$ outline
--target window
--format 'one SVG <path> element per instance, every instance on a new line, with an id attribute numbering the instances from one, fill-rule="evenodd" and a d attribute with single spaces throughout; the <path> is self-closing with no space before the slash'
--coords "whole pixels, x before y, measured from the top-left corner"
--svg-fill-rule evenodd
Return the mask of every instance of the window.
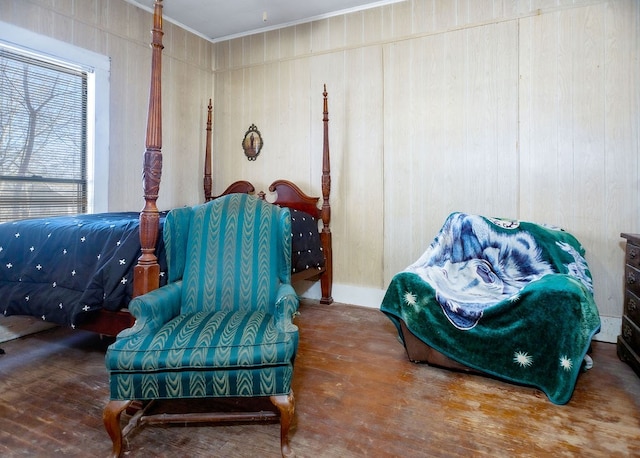
<path id="1" fill-rule="evenodd" d="M 107 57 L 0 22 L 0 221 L 60 214 L 92 213 L 108 210 L 108 135 L 109 61 Z"/>
<path id="2" fill-rule="evenodd" d="M 87 72 L 39 57 L 0 47 L 0 220 L 4 221 L 23 218 L 82 213 L 87 212 Z"/>

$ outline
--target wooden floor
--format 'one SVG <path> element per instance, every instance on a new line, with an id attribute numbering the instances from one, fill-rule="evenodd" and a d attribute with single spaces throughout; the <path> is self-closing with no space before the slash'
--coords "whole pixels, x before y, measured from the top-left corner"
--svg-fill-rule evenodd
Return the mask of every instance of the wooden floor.
<path id="1" fill-rule="evenodd" d="M 544 456 L 640 456 L 640 380 L 629 367 L 617 359 L 614 344 L 593 343 L 594 368 L 580 376 L 572 399 L 565 407 L 552 404 L 540 391 L 470 374 L 463 374 L 409 362 L 390 322 L 379 310 L 338 304 L 323 306 L 305 301 L 296 322 L 300 328 L 300 344 L 294 379 L 297 412 L 290 435 L 292 446 L 298 457 Z M 58 328 L 1 344 L 6 353 L 0 357 L 0 456 L 107 456 L 112 446 L 102 426 L 101 412 L 109 397 L 103 355 L 108 342 L 91 333 Z M 147 426 L 132 433 L 124 446 L 128 457 L 279 457 L 279 428 L 278 423 L 224 426 Z"/>

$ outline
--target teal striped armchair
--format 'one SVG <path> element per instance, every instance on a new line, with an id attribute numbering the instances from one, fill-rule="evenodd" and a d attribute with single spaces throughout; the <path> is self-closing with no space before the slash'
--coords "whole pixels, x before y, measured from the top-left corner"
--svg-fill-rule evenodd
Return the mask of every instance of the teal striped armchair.
<path id="1" fill-rule="evenodd" d="M 137 424 L 156 422 L 145 410 L 152 400 L 207 398 L 269 398 L 276 408 L 271 412 L 222 412 L 192 415 L 162 413 L 162 420 L 182 422 L 192 420 L 201 422 L 280 418 L 282 456 L 290 455 L 288 432 L 294 410 L 294 399 L 291 384 L 298 341 L 298 331 L 292 320 L 298 308 L 298 298 L 290 283 L 291 232 L 289 211 L 246 194 L 232 194 L 198 206 L 172 210 L 167 216 L 163 230 L 168 262 L 168 284 L 131 301 L 129 308 L 137 320 L 135 325 L 119 334 L 106 353 L 111 399 L 104 411 L 103 418 L 106 429 L 112 439 L 114 456 L 121 455 L 123 438 L 133 426 L 120 427 L 123 411 L 131 413 L 134 405 L 140 408 L 133 417 Z"/>

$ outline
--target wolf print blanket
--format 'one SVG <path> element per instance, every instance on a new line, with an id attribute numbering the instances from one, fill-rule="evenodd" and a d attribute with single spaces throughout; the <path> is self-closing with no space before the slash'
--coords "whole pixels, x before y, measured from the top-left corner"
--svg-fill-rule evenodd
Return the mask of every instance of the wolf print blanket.
<path id="1" fill-rule="evenodd" d="M 580 243 L 570 234 L 558 228 L 526 222 L 483 217 L 461 213 L 452 213 L 447 219 L 432 243 L 419 259 L 393 278 L 382 302 L 381 309 L 395 324 L 400 334 L 400 321 L 404 321 L 409 330 L 427 344 L 449 357 L 470 367 L 512 382 L 534 386 L 544 391 L 553 403 L 563 404 L 569 401 L 592 337 L 600 328 L 600 320 L 593 296 L 592 278 Z"/>

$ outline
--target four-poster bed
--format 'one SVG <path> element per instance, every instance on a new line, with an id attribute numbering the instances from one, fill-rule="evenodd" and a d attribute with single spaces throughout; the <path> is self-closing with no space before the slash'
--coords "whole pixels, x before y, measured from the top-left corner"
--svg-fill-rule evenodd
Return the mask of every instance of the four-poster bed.
<path id="1" fill-rule="evenodd" d="M 139 214 L 134 212 L 121 215 L 128 229 L 116 237 L 111 233 L 101 236 L 111 243 L 117 240 L 118 249 L 125 237 L 129 242 L 139 238 L 138 259 L 134 267 L 120 252 L 110 254 L 112 265 L 125 264 L 130 268 L 125 272 L 118 271 L 116 281 L 110 280 L 113 285 L 113 294 L 102 284 L 95 286 L 95 279 L 90 280 L 99 298 L 89 304 L 83 302 L 84 286 L 69 286 L 68 289 L 77 289 L 74 319 L 63 317 L 51 321 L 106 335 L 114 335 L 133 324 L 133 318 L 126 308 L 129 300 L 159 287 L 163 281 L 163 251 L 162 228 L 165 212 L 160 212 L 156 204 L 159 192 L 162 169 L 162 110 L 161 95 L 162 37 L 162 1 L 155 1 L 152 35 L 152 56 L 148 116 L 143 168 L 144 207 Z M 321 262 L 298 266 L 292 275 L 293 282 L 305 279 L 321 281 L 322 303 L 332 303 L 332 255 L 330 221 L 330 163 L 329 158 L 327 92 L 325 86 L 323 112 L 324 134 L 323 146 L 322 203 L 318 208 L 320 198 L 307 196 L 298 186 L 288 180 L 276 180 L 269 188 L 269 193 L 276 193 L 272 203 L 311 215 L 312 220 L 303 216 L 305 227 L 314 226 L 314 235 L 321 247 Z M 46 288 L 57 286 L 57 292 L 62 291 L 63 281 L 43 277 L 41 295 L 43 299 L 22 289 L 32 280 L 31 273 L 20 272 L 18 263 L 28 258 L 31 264 L 23 268 L 33 269 L 37 262 L 38 244 L 33 255 L 25 255 L 23 251 L 12 252 L 20 222 L 0 224 L 0 267 L 0 293 L 5 299 L 2 310 L 5 315 L 33 315 L 49 321 L 48 308 L 56 309 L 56 313 L 62 313 L 62 300 L 49 303 L 50 294 Z M 205 201 L 213 199 L 211 172 L 211 107 L 210 103 L 207 119 L 204 183 Z M 92 267 L 102 283 L 107 275 L 117 270 L 107 263 L 104 251 L 112 248 L 98 248 Z M 231 193 L 254 193 L 254 186 L 245 181 L 237 181 L 229 186 L 219 197 Z M 78 231 L 78 227 L 89 227 L 72 216 L 65 230 Z M 49 265 L 37 273 L 44 275 L 44 270 L 58 274 L 58 266 Z M 28 249 L 27 234 L 23 232 L 20 250 Z M 77 284 L 76 271 L 70 269 L 65 274 Z M 51 251 L 50 245 L 45 246 L 43 241 L 41 252 Z M 101 218 L 111 219 L 112 214 L 101 214 Z M 110 307 L 102 306 L 109 296 Z M 296 230 L 296 223 L 292 221 L 292 232 Z M 260 191 L 259 196 L 266 199 L 266 194 Z M 317 220 L 322 222 L 321 230 L 317 226 Z M 47 234 L 47 243 L 54 238 Z M 39 225 L 49 225 L 48 220 Z M 96 256 L 101 262 L 95 263 Z"/>

